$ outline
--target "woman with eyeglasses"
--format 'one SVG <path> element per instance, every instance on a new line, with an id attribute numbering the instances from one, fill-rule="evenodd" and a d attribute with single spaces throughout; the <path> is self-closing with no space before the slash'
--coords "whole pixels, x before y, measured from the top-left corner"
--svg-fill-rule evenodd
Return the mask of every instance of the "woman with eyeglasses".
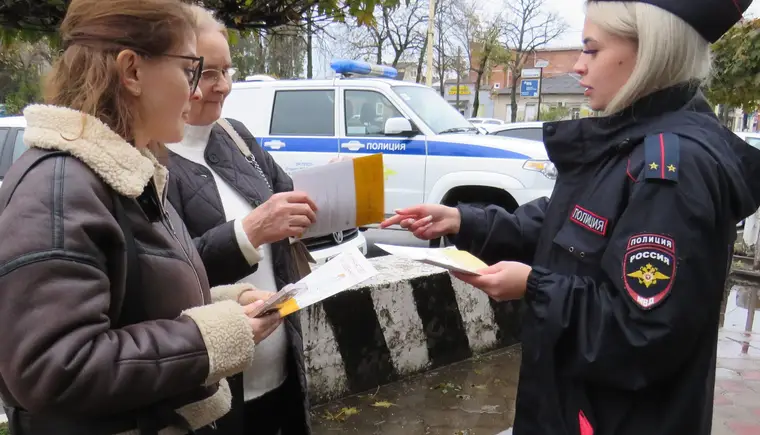
<path id="1" fill-rule="evenodd" d="M 238 299 L 242 303 L 265 297 L 300 279 L 289 238 L 299 236 L 316 220 L 314 204 L 304 193 L 293 192 L 292 180 L 259 145 L 243 124 L 235 120 L 220 119 L 225 98 L 230 92 L 234 72 L 225 27 L 203 8 L 194 6 L 198 36 L 197 53 L 205 59 L 199 85 L 203 97 L 192 101 L 184 137 L 181 142 L 168 144 L 169 200 L 181 215 L 201 254 L 212 284 L 249 283 L 262 291 L 241 294 Z M 232 411 L 204 434 L 219 434 L 296 435 L 309 434 L 309 412 L 301 332 L 297 316 L 288 316 L 270 336 L 257 345 L 252 364 L 242 374 L 229 378 L 233 399 Z"/>
<path id="2" fill-rule="evenodd" d="M 279 325 L 277 315 L 255 320 L 247 315 L 261 304 L 242 305 L 234 299 L 251 285 L 210 288 L 205 268 L 180 218 L 166 198 L 167 171 L 148 152 L 148 143 L 181 141 L 193 101 L 201 100 L 197 86 L 204 59 L 197 54 L 194 20 L 189 8 L 178 0 L 72 0 L 60 29 L 65 50 L 52 68 L 46 87 L 46 105 L 31 105 L 24 110 L 27 126 L 24 139 L 29 149 L 13 164 L 0 189 L 0 391 L 13 435 L 184 434 L 211 425 L 230 410 L 231 394 L 225 378 L 240 372 L 251 363 L 255 345 Z"/>

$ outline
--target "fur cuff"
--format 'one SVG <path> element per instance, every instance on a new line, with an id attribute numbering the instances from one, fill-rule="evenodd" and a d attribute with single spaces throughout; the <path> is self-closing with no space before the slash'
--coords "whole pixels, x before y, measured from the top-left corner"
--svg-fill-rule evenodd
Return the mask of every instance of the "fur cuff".
<path id="1" fill-rule="evenodd" d="M 224 379 L 219 382 L 219 387 L 215 394 L 203 400 L 186 405 L 176 410 L 178 414 L 185 418 L 192 428 L 196 430 L 212 423 L 225 415 L 230 411 L 232 395 L 227 381 Z M 176 427 L 167 427 L 159 431 L 159 435 L 185 435 L 186 432 Z M 130 431 L 121 433 L 116 435 L 140 435 L 140 431 L 136 429 Z"/>
<path id="2" fill-rule="evenodd" d="M 191 318 L 198 326 L 207 349 L 209 361 L 209 374 L 204 384 L 209 385 L 217 382 L 224 378 L 241 372 L 251 364 L 254 351 L 254 339 L 248 316 L 244 312 L 243 307 L 235 301 L 223 301 L 209 305 L 193 308 L 182 313 Z"/>
<path id="3" fill-rule="evenodd" d="M 217 286 L 210 289 L 211 297 L 213 303 L 224 301 L 232 301 L 239 302 L 239 297 L 246 291 L 255 289 L 251 284 L 245 283 L 236 283 L 238 284 L 224 285 Z"/>

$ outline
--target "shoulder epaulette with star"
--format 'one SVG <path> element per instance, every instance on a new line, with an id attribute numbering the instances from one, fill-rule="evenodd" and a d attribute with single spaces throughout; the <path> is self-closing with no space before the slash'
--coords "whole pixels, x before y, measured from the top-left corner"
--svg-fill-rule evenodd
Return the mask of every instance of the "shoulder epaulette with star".
<path id="1" fill-rule="evenodd" d="M 673 182 L 678 181 L 680 143 L 678 135 L 671 133 L 661 133 L 659 134 L 646 136 L 644 145 L 645 145 L 644 161 L 645 171 L 645 179 L 650 180 L 665 180 Z"/>

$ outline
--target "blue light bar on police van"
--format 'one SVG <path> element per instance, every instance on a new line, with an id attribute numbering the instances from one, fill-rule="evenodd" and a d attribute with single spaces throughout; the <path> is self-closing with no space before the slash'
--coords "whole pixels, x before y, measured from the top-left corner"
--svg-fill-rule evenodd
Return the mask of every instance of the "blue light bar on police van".
<path id="1" fill-rule="evenodd" d="M 373 75 L 393 79 L 397 76 L 398 73 L 396 69 L 391 67 L 367 63 L 362 61 L 346 60 L 334 60 L 331 64 L 331 68 L 338 74 L 348 75 L 350 74 Z"/>

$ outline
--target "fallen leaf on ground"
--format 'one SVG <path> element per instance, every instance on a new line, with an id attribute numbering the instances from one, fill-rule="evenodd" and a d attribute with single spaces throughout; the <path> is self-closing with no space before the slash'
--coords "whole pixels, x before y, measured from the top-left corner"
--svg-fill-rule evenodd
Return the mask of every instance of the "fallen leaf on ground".
<path id="1" fill-rule="evenodd" d="M 379 408 L 389 408 L 392 406 L 396 406 L 396 405 L 390 402 L 386 401 L 378 401 L 371 405 L 371 406 Z"/>
<path id="2" fill-rule="evenodd" d="M 450 391 L 454 391 L 459 392 L 462 388 L 459 386 L 449 382 L 450 383 L 442 383 L 432 388 L 440 390 L 443 394 L 447 394 Z"/>
<path id="3" fill-rule="evenodd" d="M 323 416 L 324 419 L 330 421 L 335 421 L 344 422 L 350 416 L 358 414 L 360 412 L 354 407 L 349 407 L 351 408 L 343 407 L 337 414 L 333 414 L 326 410 Z"/>

